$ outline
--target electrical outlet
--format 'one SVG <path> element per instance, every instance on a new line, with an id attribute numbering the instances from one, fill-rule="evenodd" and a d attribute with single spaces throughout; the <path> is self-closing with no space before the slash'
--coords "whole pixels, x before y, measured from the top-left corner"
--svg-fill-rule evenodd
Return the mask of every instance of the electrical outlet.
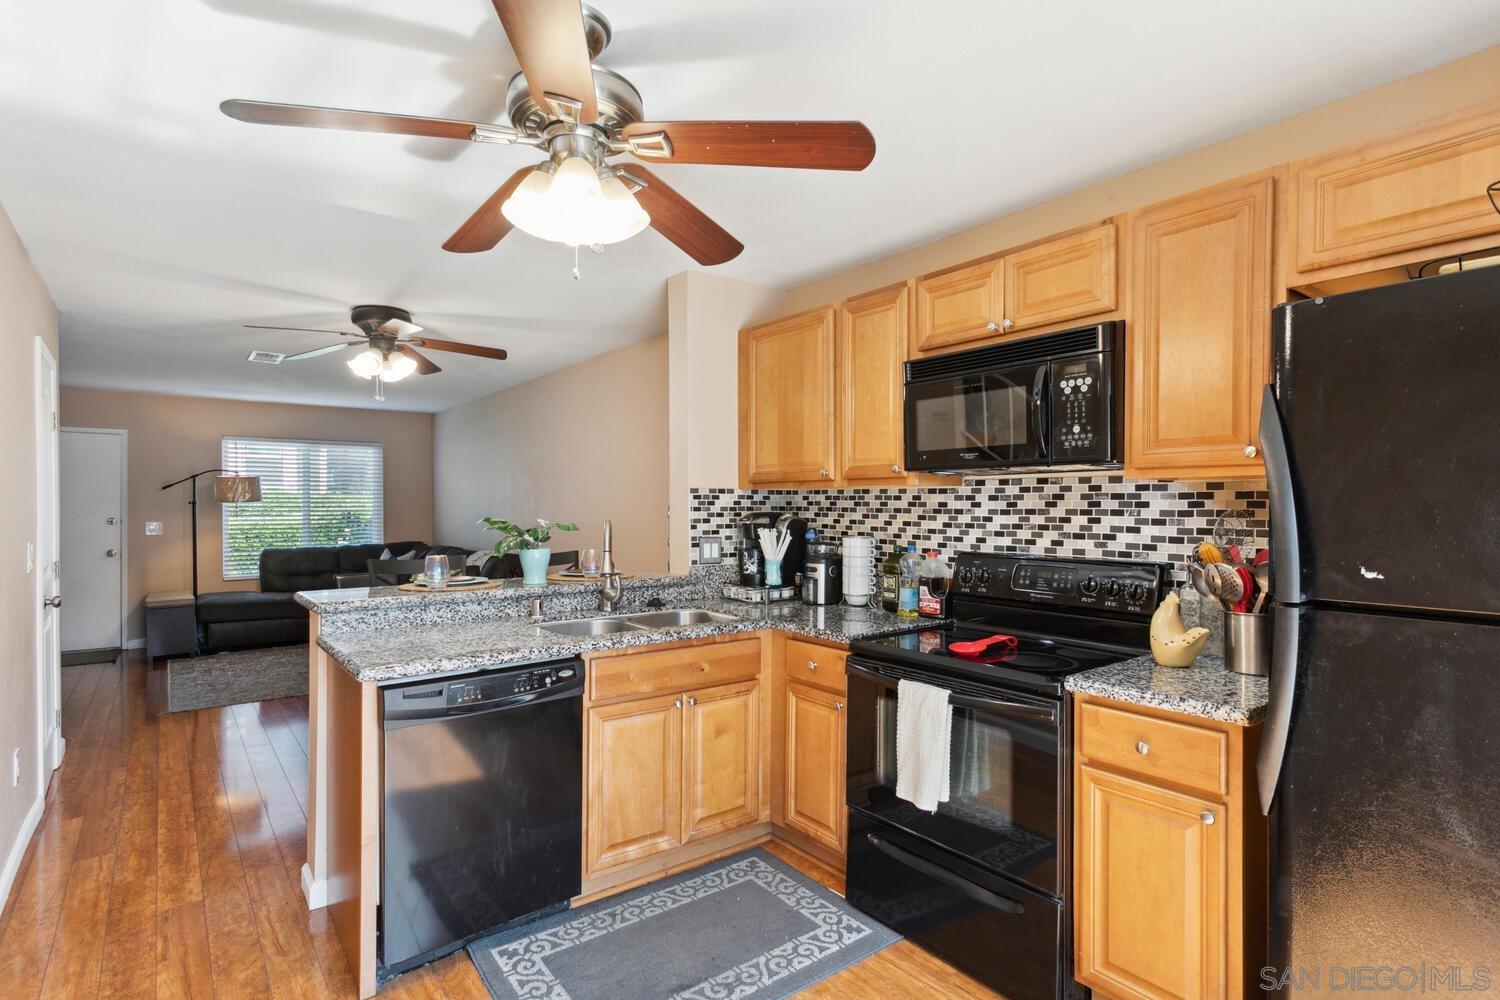
<path id="1" fill-rule="evenodd" d="M 12 782 L 12 787 L 17 787 L 21 776 L 21 750 L 18 746 L 13 753 Z"/>
<path id="2" fill-rule="evenodd" d="M 145 522 L 145 534 L 149 536 L 153 535 L 158 536 L 163 534 L 163 523 L 156 521 Z"/>

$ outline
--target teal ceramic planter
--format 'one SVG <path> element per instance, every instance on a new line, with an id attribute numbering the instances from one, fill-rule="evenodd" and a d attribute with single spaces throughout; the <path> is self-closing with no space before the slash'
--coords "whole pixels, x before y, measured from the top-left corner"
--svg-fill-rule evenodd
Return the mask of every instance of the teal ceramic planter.
<path id="1" fill-rule="evenodd" d="M 546 578 L 550 561 L 551 549 L 545 548 L 521 549 L 518 553 L 523 572 L 523 582 L 525 586 L 544 586 L 547 582 Z"/>

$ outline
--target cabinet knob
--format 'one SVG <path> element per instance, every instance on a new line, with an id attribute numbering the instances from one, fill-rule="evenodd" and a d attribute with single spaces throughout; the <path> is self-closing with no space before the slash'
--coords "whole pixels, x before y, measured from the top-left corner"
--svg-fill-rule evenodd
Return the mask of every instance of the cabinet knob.
<path id="1" fill-rule="evenodd" d="M 819 473 L 820 477 L 826 478 L 830 475 L 826 468 L 820 468 Z"/>
<path id="2" fill-rule="evenodd" d="M 1144 741 L 1137 741 L 1135 744 L 1135 749 L 1137 753 L 1143 756 L 1147 755 L 1150 750 L 1150 744 Z"/>
<path id="3" fill-rule="evenodd" d="M 1002 320 L 1001 325 L 1001 330 L 1011 330 L 1015 325 L 1013 320 L 1007 317 Z"/>
<path id="4" fill-rule="evenodd" d="M 683 702 L 681 698 L 674 700 L 674 708 L 679 709 L 683 708 Z"/>
<path id="5" fill-rule="evenodd" d="M 999 328 L 997 323 L 993 321 L 987 323 L 986 328 L 988 332 L 996 332 Z"/>
<path id="6" fill-rule="evenodd" d="M 1252 444 L 1245 447 L 1243 453 L 1246 458 L 1255 458 L 1258 452 L 1256 446 Z"/>
<path id="7" fill-rule="evenodd" d="M 1214 813 L 1209 811 L 1200 813 L 1200 820 L 1205 825 L 1214 825 L 1216 821 L 1216 817 Z"/>
<path id="8" fill-rule="evenodd" d="M 806 663 L 809 670 L 814 671 L 817 669 L 817 662 L 814 660 L 810 660 Z"/>
<path id="9" fill-rule="evenodd" d="M 696 696 L 689 696 L 687 700 L 689 708 L 696 707 Z"/>
<path id="10" fill-rule="evenodd" d="M 890 468 L 892 473 L 900 473 L 901 469 L 899 464 L 892 464 Z"/>
<path id="11" fill-rule="evenodd" d="M 836 702 L 835 704 L 836 712 L 842 713 L 845 705 L 841 702 Z"/>

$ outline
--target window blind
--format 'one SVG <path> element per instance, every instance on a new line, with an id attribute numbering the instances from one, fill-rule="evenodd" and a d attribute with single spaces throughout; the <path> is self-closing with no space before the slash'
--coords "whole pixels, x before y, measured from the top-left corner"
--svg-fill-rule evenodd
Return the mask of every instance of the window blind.
<path id="1" fill-rule="evenodd" d="M 258 576 L 260 553 L 267 548 L 340 545 L 383 541 L 383 447 L 379 444 L 236 437 L 222 438 L 221 466 L 230 473 L 260 476 L 261 501 L 222 504 L 223 578 L 232 580 Z"/>

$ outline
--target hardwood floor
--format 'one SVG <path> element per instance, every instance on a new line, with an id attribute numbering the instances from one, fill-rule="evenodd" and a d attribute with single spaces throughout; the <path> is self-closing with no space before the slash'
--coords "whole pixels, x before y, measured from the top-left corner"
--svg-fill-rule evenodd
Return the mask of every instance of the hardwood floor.
<path id="1" fill-rule="evenodd" d="M 52 778 L 42 819 L 0 920 L 0 978 L 6 998 L 172 997 L 355 997 L 356 987 L 325 911 L 307 911 L 300 891 L 307 799 L 307 706 L 305 697 L 158 716 L 162 671 L 148 671 L 137 656 L 129 661 L 67 667 L 62 675 L 65 762 Z M 853 1000 L 893 997 L 992 997 L 996 994 L 904 940 L 804 991 L 802 997 Z M 425 997 L 486 998 L 487 992 L 462 952 L 400 977 L 380 989 L 381 998 Z M 842 890 L 838 874 L 785 844 L 767 848 L 825 885 Z"/>

